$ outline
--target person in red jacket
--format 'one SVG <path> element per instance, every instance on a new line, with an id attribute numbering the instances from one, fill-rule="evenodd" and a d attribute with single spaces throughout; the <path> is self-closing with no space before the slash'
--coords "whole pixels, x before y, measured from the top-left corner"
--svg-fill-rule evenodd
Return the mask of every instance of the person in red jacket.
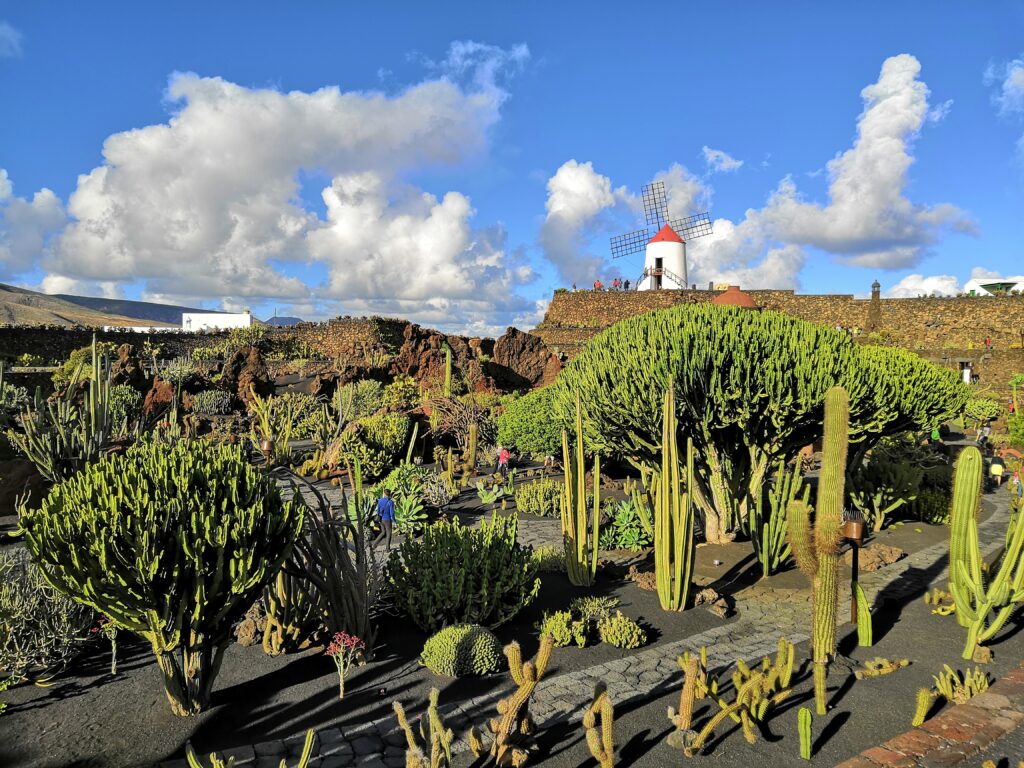
<path id="1" fill-rule="evenodd" d="M 504 479 L 507 479 L 509 470 L 510 452 L 505 448 L 499 447 L 498 451 L 498 470 Z"/>

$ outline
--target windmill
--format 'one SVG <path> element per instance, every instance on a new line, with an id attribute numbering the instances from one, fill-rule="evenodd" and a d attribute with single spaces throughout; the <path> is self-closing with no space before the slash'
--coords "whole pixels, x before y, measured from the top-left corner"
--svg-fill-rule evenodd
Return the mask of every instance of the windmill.
<path id="1" fill-rule="evenodd" d="M 610 238 L 612 257 L 618 258 L 645 250 L 644 274 L 635 282 L 636 290 L 652 290 L 661 289 L 666 278 L 682 289 L 688 288 L 688 274 L 686 256 L 686 241 L 712 233 L 712 223 L 706 212 L 683 218 L 668 219 L 667 198 L 664 182 L 657 181 L 642 187 L 642 200 L 648 227 Z M 652 237 L 651 228 L 657 229 Z"/>

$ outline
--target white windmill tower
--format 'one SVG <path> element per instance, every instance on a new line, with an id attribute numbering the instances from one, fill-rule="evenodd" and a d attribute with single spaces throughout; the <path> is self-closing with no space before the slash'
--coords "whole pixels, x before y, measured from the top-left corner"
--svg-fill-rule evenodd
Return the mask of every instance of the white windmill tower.
<path id="1" fill-rule="evenodd" d="M 686 257 L 686 240 L 712 233 L 712 224 L 707 212 L 684 218 L 668 220 L 667 199 L 664 183 L 659 181 L 643 186 L 642 198 L 647 224 L 658 228 L 652 237 L 651 227 L 610 238 L 613 259 L 645 250 L 645 261 L 643 274 L 634 284 L 636 290 L 655 290 L 667 287 L 682 289 L 688 288 L 688 269 Z"/>

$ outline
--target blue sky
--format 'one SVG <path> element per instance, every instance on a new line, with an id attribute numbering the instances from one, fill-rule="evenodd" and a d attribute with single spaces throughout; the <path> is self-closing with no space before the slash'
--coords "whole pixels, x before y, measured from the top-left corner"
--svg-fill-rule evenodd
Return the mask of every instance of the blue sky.
<path id="1" fill-rule="evenodd" d="M 494 333 L 509 324 L 531 327 L 554 287 L 615 275 L 636 278 L 643 256 L 611 262 L 607 237 L 635 227 L 640 186 L 655 177 L 667 181 L 674 214 L 710 209 L 716 235 L 690 244 L 693 279 L 738 281 L 746 287 L 792 287 L 804 292 L 865 292 L 876 277 L 891 296 L 954 291 L 976 270 L 1005 276 L 1024 273 L 1024 3 L 587 3 L 301 4 L 259 3 L 40 3 L 0 4 L 0 280 L 48 290 L 136 297 L 323 317 L 341 314 L 392 313 L 445 329 Z"/>

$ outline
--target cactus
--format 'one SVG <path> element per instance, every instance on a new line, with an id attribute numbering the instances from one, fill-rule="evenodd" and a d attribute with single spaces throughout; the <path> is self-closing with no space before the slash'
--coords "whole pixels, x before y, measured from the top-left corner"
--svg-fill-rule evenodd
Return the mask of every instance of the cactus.
<path id="1" fill-rule="evenodd" d="M 837 568 L 838 564 L 848 438 L 849 400 L 846 390 L 840 387 L 833 387 L 825 394 L 824 449 L 817 499 L 817 512 L 812 526 L 810 506 L 803 500 L 791 501 L 788 511 L 788 529 L 791 548 L 799 568 L 811 579 L 813 624 L 812 644 L 816 709 L 819 716 L 827 713 L 827 685 L 828 663 L 836 648 L 836 618 L 838 602 Z"/>
<path id="2" fill-rule="evenodd" d="M 949 588 L 956 606 L 955 614 L 960 625 L 967 629 L 967 638 L 963 654 L 964 659 L 971 660 L 980 646 L 997 633 L 1024 599 L 1024 515 L 1017 515 L 1011 520 L 1006 539 L 1007 543 L 1000 558 L 986 569 L 978 543 L 976 513 L 978 508 L 983 464 L 981 455 L 977 448 L 971 446 L 964 449 L 957 462 L 951 510 L 949 569 Z"/>
<path id="3" fill-rule="evenodd" d="M 477 424 L 474 422 L 469 425 L 468 432 L 468 436 L 465 461 L 470 471 L 475 470 L 477 462 L 477 447 L 478 429 Z"/>
<path id="4" fill-rule="evenodd" d="M 800 757 L 805 760 L 811 760 L 812 756 L 812 715 L 809 709 L 805 707 L 800 707 L 798 714 L 798 728 L 800 743 Z"/>
<path id="5" fill-rule="evenodd" d="M 451 348 L 445 343 L 445 373 L 443 389 L 443 396 L 446 398 L 451 398 L 452 394 L 452 355 Z"/>
<path id="6" fill-rule="evenodd" d="M 928 688 L 922 688 L 918 690 L 916 697 L 915 712 L 912 721 L 912 726 L 917 727 L 923 724 L 931 707 L 935 700 L 936 696 L 932 690 Z"/>
<path id="7" fill-rule="evenodd" d="M 859 647 L 871 647 L 873 644 L 873 632 L 872 617 L 865 593 L 859 582 L 854 582 L 853 588 L 856 608 L 856 618 L 858 641 Z"/>
<path id="8" fill-rule="evenodd" d="M 681 692 L 678 712 L 670 706 L 668 710 L 668 719 L 677 728 L 669 734 L 666 743 L 671 747 L 684 750 L 688 744 L 696 735 L 692 730 L 692 716 L 695 702 L 709 695 L 717 696 L 718 688 L 717 679 L 708 684 L 707 654 L 706 647 L 701 646 L 699 658 L 688 651 L 676 658 L 684 674 L 684 683 Z"/>
<path id="9" fill-rule="evenodd" d="M 894 661 L 880 657 L 876 657 L 875 659 L 866 661 L 863 667 L 855 672 L 855 678 L 859 680 L 861 679 L 884 676 L 892 673 L 910 664 L 909 659 L 899 659 Z"/>
<path id="10" fill-rule="evenodd" d="M 173 447 L 143 439 L 122 455 L 107 455 L 70 479 L 53 487 L 38 509 L 20 511 L 27 546 L 52 587 L 101 612 L 118 625 L 149 640 L 163 676 L 166 692 L 175 715 L 193 715 L 205 709 L 222 656 L 230 642 L 232 624 L 246 612 L 289 554 L 301 528 L 305 510 L 300 499 L 283 500 L 277 484 L 246 462 L 238 446 L 179 443 Z"/>
<path id="11" fill-rule="evenodd" d="M 307 768 L 311 758 L 316 732 L 312 729 L 308 729 L 301 754 L 295 768 Z M 234 756 L 224 760 L 214 753 L 210 754 L 210 768 L 234 768 L 235 762 Z M 186 758 L 189 768 L 205 768 L 192 747 L 190 742 L 186 742 Z M 280 759 L 279 768 L 288 768 L 286 759 Z"/>
<path id="12" fill-rule="evenodd" d="M 551 635 L 543 635 L 534 660 L 523 662 L 519 645 L 515 641 L 504 648 L 509 665 L 510 674 L 518 688 L 512 695 L 498 702 L 497 709 L 500 718 L 492 718 L 487 725 L 487 730 L 491 735 L 489 746 L 485 741 L 485 736 L 473 726 L 467 737 L 472 752 L 479 758 L 488 753 L 494 766 L 523 766 L 534 748 L 532 737 L 535 727 L 529 713 L 529 702 L 549 663 L 554 643 Z"/>
<path id="13" fill-rule="evenodd" d="M 964 703 L 978 694 L 988 689 L 989 685 L 988 677 L 984 671 L 976 667 L 961 674 L 953 669 L 947 663 L 939 675 L 933 677 L 935 684 L 935 690 L 948 701 L 955 704 L 960 704 Z"/>
<path id="14" fill-rule="evenodd" d="M 934 615 L 948 616 L 955 612 L 955 602 L 951 593 L 936 587 L 924 594 L 924 602 L 928 605 L 934 606 L 930 612 Z"/>
<path id="15" fill-rule="evenodd" d="M 406 768 L 450 768 L 452 745 L 454 737 L 452 730 L 445 727 L 437 708 L 439 693 L 438 689 L 432 688 L 429 695 L 429 704 L 425 718 L 420 716 L 418 734 L 412 727 L 400 702 L 393 702 L 393 708 L 407 741 Z"/>
<path id="16" fill-rule="evenodd" d="M 669 387 L 664 396 L 661 471 L 655 482 L 654 529 L 655 571 L 659 602 L 663 610 L 680 611 L 686 608 L 695 557 L 694 516 L 692 505 L 693 450 L 692 441 L 687 440 L 687 449 L 685 482 L 680 476 L 674 391 Z"/>
<path id="17" fill-rule="evenodd" d="M 448 478 L 452 483 L 455 480 L 454 475 L 453 450 L 450 446 L 447 451 L 447 455 L 446 472 Z"/>
<path id="18" fill-rule="evenodd" d="M 419 422 L 414 422 L 412 431 L 405 458 L 405 463 L 409 464 L 412 463 L 412 459 L 418 434 L 419 426 Z"/>
<path id="19" fill-rule="evenodd" d="M 774 481 L 766 495 L 764 487 L 757 498 L 757 502 L 751 509 L 748 519 L 748 530 L 755 553 L 761 565 L 763 577 L 767 577 L 776 572 L 780 566 L 790 556 L 790 545 L 786 537 L 787 519 L 787 508 L 790 502 L 801 499 L 807 504 L 810 496 L 810 485 L 805 485 L 798 465 L 789 469 L 784 461 L 780 460 Z M 767 494 L 770 511 L 766 520 L 763 510 L 763 499 Z"/>
<path id="20" fill-rule="evenodd" d="M 587 744 L 592 755 L 597 762 L 600 768 L 614 768 L 613 706 L 604 685 L 598 685 L 595 690 L 594 699 L 583 716 L 583 726 L 585 730 Z M 598 718 L 600 718 L 600 728 L 598 728 Z"/>
<path id="21" fill-rule="evenodd" d="M 264 652 L 272 656 L 298 650 L 308 642 L 319 626 L 316 604 L 309 597 L 308 586 L 303 584 L 303 577 L 289 569 L 287 565 L 278 572 L 274 581 L 264 589 L 264 604 L 266 608 L 267 620 L 262 643 Z"/>
<path id="22" fill-rule="evenodd" d="M 750 668 L 741 660 L 737 660 L 732 680 L 736 694 L 733 702 L 718 699 L 720 709 L 703 727 L 697 735 L 688 739 L 683 753 L 690 758 L 698 753 L 718 725 L 728 718 L 739 721 L 746 741 L 750 744 L 756 743 L 757 733 L 756 724 L 764 723 L 770 710 L 788 698 L 792 692 L 790 685 L 794 658 L 794 646 L 781 637 L 774 662 L 768 656 L 763 659 L 759 668 Z"/>
<path id="23" fill-rule="evenodd" d="M 595 453 L 593 475 L 593 507 L 589 527 L 586 493 L 586 478 L 581 405 L 577 398 L 575 424 L 576 442 L 572 456 L 569 450 L 568 434 L 563 430 L 564 491 L 560 501 L 561 522 L 568 578 L 574 586 L 591 586 L 596 576 L 598 553 L 600 514 L 600 459 Z"/>

